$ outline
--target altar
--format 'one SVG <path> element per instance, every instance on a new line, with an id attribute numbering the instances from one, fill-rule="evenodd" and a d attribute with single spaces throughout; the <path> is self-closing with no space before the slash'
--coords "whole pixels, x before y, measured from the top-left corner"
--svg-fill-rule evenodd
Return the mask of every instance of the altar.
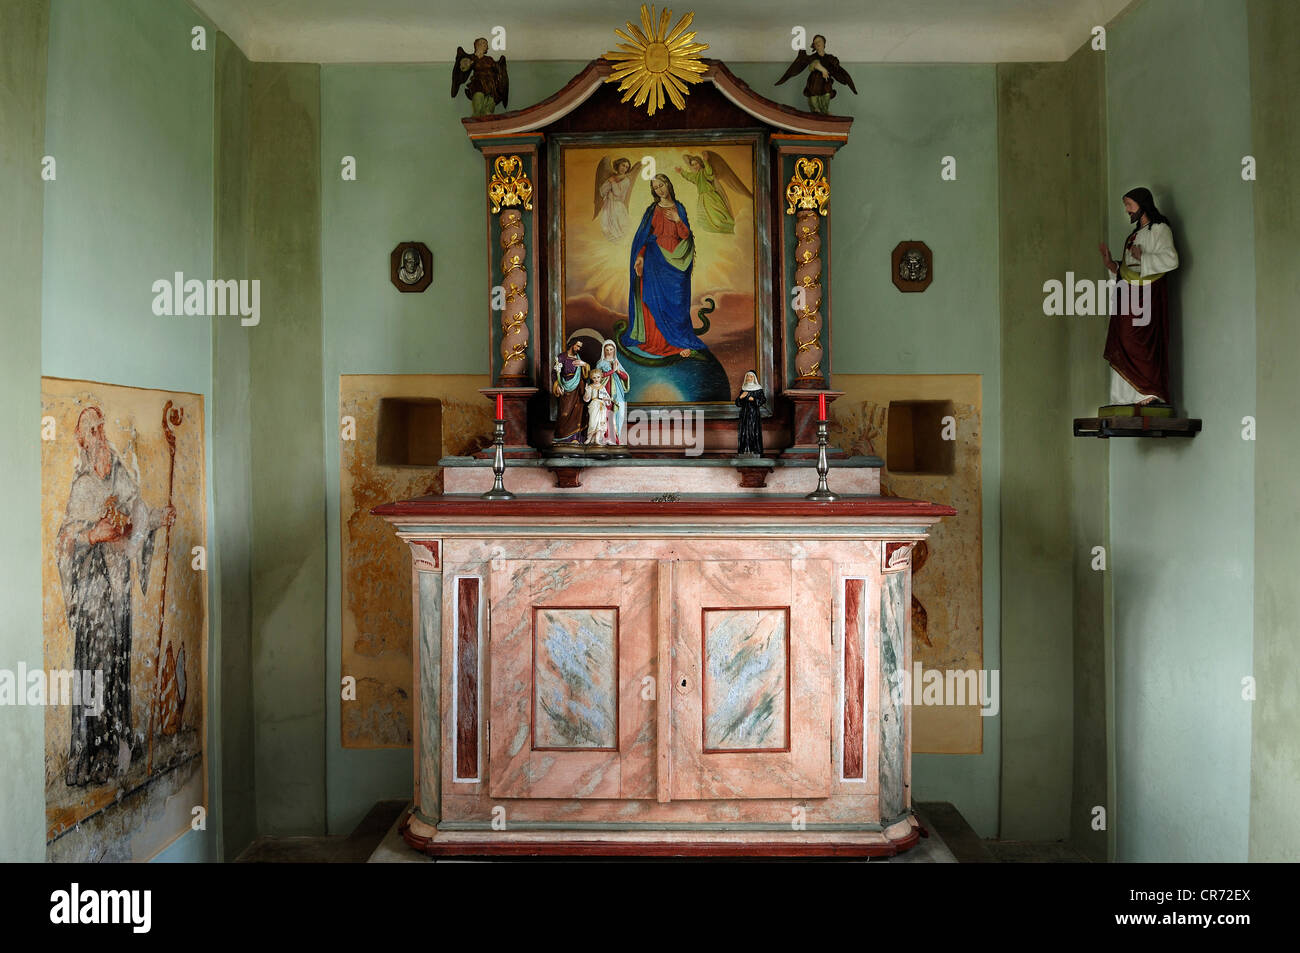
<path id="1" fill-rule="evenodd" d="M 493 115 L 480 97 L 462 125 L 485 161 L 491 385 L 481 393 L 496 404 L 496 444 L 472 455 L 442 459 L 443 492 L 376 507 L 411 551 L 413 582 L 415 805 L 401 828 L 410 846 L 433 855 L 657 855 L 874 856 L 906 850 L 920 836 L 911 809 L 911 732 L 903 681 L 911 667 L 911 552 L 953 508 L 880 494 L 880 458 L 849 456 L 828 440 L 828 406 L 833 404 L 829 257 L 833 155 L 847 144 L 852 118 L 827 114 L 828 96 L 799 111 L 763 98 L 719 62 L 690 56 L 689 41 L 677 62 L 693 64 L 686 95 L 621 101 L 611 82 L 628 76 L 629 45 L 594 61 L 555 95 L 525 109 Z M 505 70 L 476 46 L 476 69 L 503 79 Z"/>
<path id="2" fill-rule="evenodd" d="M 856 493 L 828 503 L 750 491 L 712 494 L 526 494 L 504 502 L 453 492 L 379 507 L 410 547 L 416 579 L 416 808 L 403 830 L 409 844 L 432 854 L 632 854 L 883 855 L 911 846 L 919 835 L 910 812 L 909 720 L 900 680 L 911 664 L 909 550 L 950 507 Z"/>

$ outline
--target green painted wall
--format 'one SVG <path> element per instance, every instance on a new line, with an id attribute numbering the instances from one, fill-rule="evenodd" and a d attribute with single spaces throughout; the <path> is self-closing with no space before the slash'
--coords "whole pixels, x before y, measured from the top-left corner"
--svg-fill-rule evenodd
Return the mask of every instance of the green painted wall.
<path id="1" fill-rule="evenodd" d="M 57 160 L 57 180 L 46 187 L 44 208 L 41 374 L 201 393 L 211 402 L 212 319 L 201 317 L 157 317 L 151 311 L 153 281 L 177 273 L 207 278 L 212 269 L 213 97 L 211 53 L 191 50 L 191 27 L 211 25 L 180 0 L 125 0 L 112 4 L 54 0 L 50 11 L 44 150 Z M 160 856 L 170 860 L 214 859 L 218 850 L 213 826 L 186 834 Z M 219 791 L 219 734 L 209 733 L 209 788 Z M 213 526 L 213 452 L 208 452 L 208 526 Z M 211 626 L 209 660 L 220 656 L 220 629 Z M 220 585 L 219 571 L 209 566 L 209 599 Z M 211 415 L 207 417 L 206 445 L 212 449 Z M 33 387 L 40 387 L 29 367 L 25 372 Z M 43 760 L 39 746 L 30 757 Z"/>
<path id="2" fill-rule="evenodd" d="M 168 860 L 232 857 L 258 833 L 321 832 L 324 828 L 323 670 L 324 576 L 320 427 L 319 89 L 316 66 L 251 65 L 233 45 L 179 0 L 102 5 L 55 1 L 51 21 L 47 150 L 59 158 L 58 192 L 46 191 L 45 258 L 85 261 L 89 280 L 70 282 L 45 269 L 43 367 L 46 374 L 200 392 L 205 395 L 208 427 L 210 647 L 209 830 L 180 840 L 159 857 Z M 261 280 L 261 324 L 245 328 L 237 319 L 157 318 L 150 310 L 152 280 L 174 273 Z M 208 27 L 208 51 L 192 51 L 189 32 L 196 23 Z"/>
<path id="3" fill-rule="evenodd" d="M 861 95 L 842 92 L 835 104 L 856 117 L 849 145 L 836 156 L 832 170 L 832 317 L 835 371 L 842 373 L 905 374 L 982 374 L 982 503 L 984 668 L 992 670 L 1007 664 L 1000 641 L 1000 481 L 1002 477 L 1002 360 L 999 342 L 997 81 L 994 66 L 904 66 L 859 63 L 849 67 Z M 981 837 L 997 834 L 1002 713 L 984 719 L 982 755 L 916 755 L 913 760 L 912 798 L 953 802 Z M 925 240 L 934 254 L 935 280 L 923 294 L 900 294 L 890 279 L 888 264 L 893 247 L 905 238 Z M 805 105 L 793 83 L 773 89 L 781 64 L 748 64 L 737 71 L 760 92 L 792 105 Z M 956 158 L 957 180 L 941 180 L 941 161 L 946 155 Z"/>
<path id="4" fill-rule="evenodd" d="M 250 71 L 249 163 L 247 185 L 250 192 L 248 274 L 261 280 L 261 322 L 250 337 L 248 386 L 252 532 L 250 546 L 252 647 L 251 654 L 257 831 L 264 834 L 324 833 L 325 825 L 325 692 L 339 689 L 326 687 L 324 660 L 326 578 L 322 427 L 322 312 L 320 202 L 320 68 L 312 64 L 252 63 Z"/>
<path id="5" fill-rule="evenodd" d="M 481 174 L 483 159 L 464 134 L 459 119 L 466 114 L 465 100 L 427 91 L 443 89 L 446 65 L 428 66 L 324 66 L 321 71 L 322 110 L 320 162 L 324 313 L 323 421 L 327 529 L 322 545 L 328 553 L 327 635 L 324 650 L 329 832 L 348 833 L 378 799 L 408 796 L 413 785 L 410 749 L 345 750 L 339 740 L 341 667 L 338 386 L 340 374 L 488 373 L 486 248 L 481 229 L 486 209 L 482 192 L 465 184 Z M 399 294 L 389 282 L 388 259 L 395 244 L 408 239 L 426 242 L 433 255 L 434 284 L 423 295 Z M 511 63 L 511 103 L 527 104 L 541 100 L 563 86 L 584 65 L 577 63 Z M 357 180 L 342 180 L 342 157 L 356 158 Z"/>
<path id="6" fill-rule="evenodd" d="M 1093 546 L 1109 547 L 1108 494 L 1109 441 L 1068 438 L 1070 534 L 1073 578 L 1072 767 L 1068 833 L 1072 844 L 1096 862 L 1113 857 L 1114 771 L 1111 763 L 1114 725 L 1110 694 L 1112 636 L 1108 604 L 1110 575 L 1093 569 Z M 1105 111 L 1105 60 L 1086 44 L 1064 66 L 1076 116 L 1065 141 L 1071 166 L 1077 168 L 1080 180 L 1063 184 L 1069 199 L 1063 206 L 1073 262 L 1092 275 L 1105 278 L 1100 263 L 1093 270 L 1085 267 L 1107 225 L 1107 158 Z M 1088 416 L 1108 392 L 1108 365 L 1102 357 L 1109 319 L 1067 319 L 1069 356 L 1068 412 L 1056 425 L 1063 434 L 1073 415 Z M 1095 808 L 1105 808 L 1105 826 L 1099 831 L 1093 828 Z"/>
<path id="7" fill-rule="evenodd" d="M 41 356 L 41 291 L 43 208 L 46 185 L 40 175 L 45 123 L 45 80 L 49 18 L 49 0 L 13 0 L 0 6 L 0 34 L 5 46 L 0 62 L 0 208 L 4 209 L 5 224 L 0 232 L 0 326 L 4 331 L 0 352 L 0 442 L 7 448 L 0 462 L 0 514 L 5 530 L 0 556 L 0 667 L 13 671 L 23 662 L 30 668 L 42 666 L 40 446 L 37 426 L 40 416 L 40 383 L 36 372 Z M 4 751 L 4 769 L 0 771 L 0 862 L 39 861 L 44 859 L 44 716 L 38 707 L 0 706 L 0 751 Z"/>
<path id="8" fill-rule="evenodd" d="M 1252 674 L 1255 493 L 1254 443 L 1241 440 L 1241 419 L 1256 409 L 1255 267 L 1252 186 L 1241 179 L 1241 160 L 1252 148 L 1246 6 L 1234 0 L 1146 0 L 1110 26 L 1106 67 L 1110 244 L 1117 248 L 1130 228 L 1120 200 L 1124 190 L 1146 184 L 1174 225 L 1182 266 L 1172 279 L 1176 401 L 1204 423 L 1204 432 L 1191 440 L 1110 441 L 1110 570 L 1113 589 L 1117 804 L 1117 859 L 1124 861 L 1242 861 L 1247 857 L 1250 780 L 1251 703 L 1241 700 L 1241 678 Z"/>
<path id="9" fill-rule="evenodd" d="M 462 182 L 483 167 L 457 120 L 467 112 L 463 101 L 423 92 L 442 88 L 445 65 L 426 66 L 323 66 L 321 176 L 324 274 L 324 420 L 328 569 L 325 701 L 330 831 L 345 832 L 377 798 L 399 796 L 410 791 L 410 756 L 408 751 L 344 751 L 338 742 L 340 660 L 338 482 L 338 376 L 353 373 L 486 373 L 486 257 L 481 233 L 485 198 Z M 998 493 L 1000 438 L 996 105 L 994 67 L 849 66 L 862 95 L 847 94 L 842 107 L 857 117 L 851 144 L 834 161 L 835 368 L 842 373 L 979 373 L 984 375 L 984 618 L 986 667 L 998 667 Z M 997 826 L 998 718 L 988 718 L 980 756 L 918 756 L 914 766 L 914 798 L 953 800 L 981 833 L 992 836 Z M 900 295 L 889 280 L 887 264 L 893 245 L 907 237 L 929 242 L 942 276 L 922 295 Z M 386 262 L 396 242 L 422 239 L 434 253 L 434 286 L 423 295 L 399 295 L 389 285 Z M 576 62 L 511 64 L 512 105 L 524 106 L 553 94 L 586 64 Z M 732 64 L 739 76 L 779 101 L 802 106 L 796 86 L 773 88 L 783 65 Z M 947 154 L 958 158 L 958 180 L 940 180 L 940 161 Z M 357 181 L 342 181 L 340 161 L 346 154 L 357 158 Z"/>
<path id="10" fill-rule="evenodd" d="M 1300 670 L 1300 642 L 1295 635 L 1295 620 L 1300 617 L 1300 506 L 1295 489 L 1295 474 L 1300 471 L 1300 380 L 1293 365 L 1300 350 L 1300 326 L 1295 317 L 1300 294 L 1300 191 L 1292 164 L 1300 151 L 1300 113 L 1295 98 L 1300 86 L 1300 6 L 1289 0 L 1249 0 L 1248 17 L 1251 59 L 1251 115 L 1253 151 L 1260 168 L 1258 181 L 1249 187 L 1254 197 L 1257 369 L 1255 414 L 1260 429 L 1255 448 L 1255 590 L 1254 673 L 1259 685 L 1252 719 L 1249 858 L 1260 861 L 1300 861 L 1300 814 L 1295 807 L 1300 785 L 1300 737 L 1296 724 L 1297 674 Z"/>
<path id="11" fill-rule="evenodd" d="M 212 528 L 220 569 L 221 587 L 215 595 L 215 621 L 223 636 L 220 663 L 212 668 L 212 690 L 222 734 L 222 771 L 221 810 L 216 819 L 222 833 L 222 859 L 233 859 L 257 834 L 255 793 L 252 671 L 251 470 L 250 345 L 258 329 L 233 321 L 213 322 L 213 400 L 210 412 L 216 449 L 214 503 L 219 518 Z M 215 143 L 214 274 L 221 278 L 247 278 L 252 200 L 250 185 L 250 64 L 225 34 L 218 34 L 215 47 L 214 131 Z"/>
<path id="12" fill-rule="evenodd" d="M 1000 837 L 1019 840 L 1062 840 L 1079 828 L 1078 813 L 1106 801 L 1103 641 L 1100 629 L 1099 575 L 1078 573 L 1075 561 L 1103 539 L 1104 526 L 1088 503 L 1105 496 L 1104 447 L 1099 441 L 1078 448 L 1067 421 L 1098 403 L 1098 390 L 1080 395 L 1077 379 L 1102 380 L 1105 317 L 1050 317 L 1043 314 L 1044 281 L 1065 281 L 1067 270 L 1092 279 L 1103 275 L 1095 250 L 1101 234 L 1104 163 L 1102 116 L 1104 57 L 1086 46 L 1065 63 L 1000 65 L 998 69 L 1003 466 L 1002 471 L 1002 671 L 1003 715 Z M 1106 858 L 1105 832 L 1082 839 L 1092 857 Z"/>

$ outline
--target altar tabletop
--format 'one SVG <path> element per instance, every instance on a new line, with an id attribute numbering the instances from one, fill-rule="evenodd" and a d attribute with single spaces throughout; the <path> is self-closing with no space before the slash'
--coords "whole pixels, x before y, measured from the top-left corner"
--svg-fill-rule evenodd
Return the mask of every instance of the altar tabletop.
<path id="1" fill-rule="evenodd" d="M 436 494 L 380 505 L 371 512 L 388 519 L 481 517 L 520 518 L 664 517 L 670 519 L 712 517 L 756 517 L 774 519 L 795 519 L 909 517 L 933 519 L 957 514 L 952 507 L 925 501 L 875 495 L 847 495 L 829 502 L 807 500 L 803 495 L 687 494 L 584 494 L 580 495 L 530 494 L 507 500 L 486 500 L 475 494 Z"/>

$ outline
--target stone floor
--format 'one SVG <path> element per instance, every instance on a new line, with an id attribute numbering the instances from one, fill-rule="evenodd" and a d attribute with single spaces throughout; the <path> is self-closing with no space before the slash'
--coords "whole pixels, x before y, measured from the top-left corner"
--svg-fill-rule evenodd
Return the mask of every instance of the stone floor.
<path id="1" fill-rule="evenodd" d="M 985 842 L 995 861 L 1007 863 L 1087 863 L 1092 862 L 1087 857 L 1065 842 L 1038 842 L 989 840 Z"/>
<path id="2" fill-rule="evenodd" d="M 404 800 L 379 801 L 349 835 L 321 836 L 259 837 L 235 859 L 240 863 L 365 863 L 397 822 L 409 803 Z"/>
<path id="3" fill-rule="evenodd" d="M 398 834 L 398 825 L 408 805 L 404 800 L 378 802 L 350 835 L 307 837 L 259 837 L 236 860 L 243 863 L 427 863 L 433 860 L 411 849 Z M 1087 862 L 1087 858 L 1063 842 L 1046 843 L 981 839 L 951 803 L 943 802 L 917 802 L 917 816 L 930 835 L 911 850 L 882 862 L 895 863 L 953 863 L 1024 862 L 1070 863 Z"/>

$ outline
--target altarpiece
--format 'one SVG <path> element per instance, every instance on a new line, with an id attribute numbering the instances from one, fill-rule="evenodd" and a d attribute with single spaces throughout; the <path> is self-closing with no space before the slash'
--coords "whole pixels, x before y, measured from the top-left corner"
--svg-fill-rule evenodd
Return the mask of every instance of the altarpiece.
<path id="1" fill-rule="evenodd" d="M 464 130 L 483 157 L 491 385 L 482 392 L 499 406 L 497 453 L 443 460 L 446 492 L 378 507 L 413 553 L 416 733 L 415 805 L 402 830 L 410 845 L 433 854 L 649 854 L 868 855 L 894 853 L 917 842 L 918 825 L 910 810 L 910 721 L 900 681 L 910 665 L 910 553 L 950 507 L 880 495 L 879 458 L 850 457 L 818 442 L 832 388 L 830 247 L 835 153 L 848 144 L 852 118 L 794 109 L 763 98 L 719 61 L 701 59 L 683 108 L 640 109 L 609 83 L 629 70 L 617 57 L 596 59 L 551 97 L 524 109 L 463 119 Z M 736 427 L 743 410 L 751 426 L 745 456 L 737 456 Z M 809 499 L 821 471 L 839 493 Z M 494 500 L 492 455 L 509 494 Z M 741 406 L 757 385 L 765 399 Z"/>

